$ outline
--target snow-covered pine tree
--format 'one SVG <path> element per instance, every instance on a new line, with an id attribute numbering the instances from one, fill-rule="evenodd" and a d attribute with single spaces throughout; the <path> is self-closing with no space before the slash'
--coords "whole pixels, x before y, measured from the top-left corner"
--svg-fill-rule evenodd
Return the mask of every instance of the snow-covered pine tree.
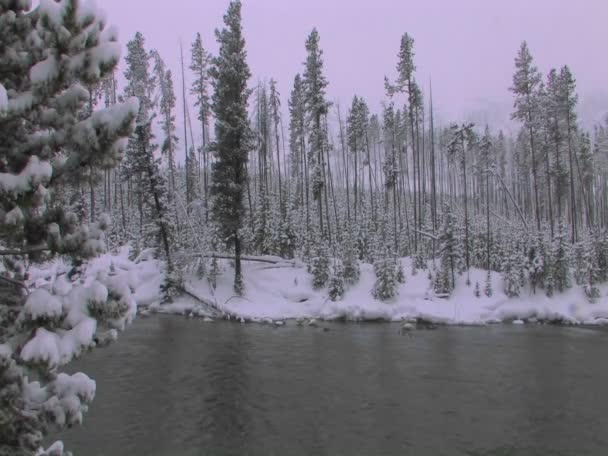
<path id="1" fill-rule="evenodd" d="M 599 277 L 598 273 L 599 269 L 596 259 L 596 253 L 594 250 L 594 244 L 592 236 L 585 237 L 583 244 L 583 264 L 582 271 L 584 278 L 583 283 L 583 288 L 588 299 L 592 302 L 599 298 L 600 294 L 599 289 L 596 287 Z"/>
<path id="2" fill-rule="evenodd" d="M 313 277 L 312 282 L 313 288 L 318 289 L 322 288 L 328 284 L 330 271 L 329 268 L 330 263 L 329 256 L 329 250 L 326 241 L 322 238 L 318 239 L 314 248 L 315 249 L 314 256 L 312 257 L 310 269 Z"/>
<path id="3" fill-rule="evenodd" d="M 255 206 L 255 210 L 253 216 L 253 246 L 258 253 L 265 254 L 269 254 L 270 243 L 268 238 L 269 234 L 270 216 L 270 198 L 267 192 L 266 186 L 262 179 L 256 201 Z"/>
<path id="4" fill-rule="evenodd" d="M 396 271 L 396 279 L 399 284 L 403 284 L 406 283 L 406 279 L 404 270 L 402 262 L 398 259 L 397 258 Z"/>
<path id="5" fill-rule="evenodd" d="M 209 140 L 209 119 L 211 111 L 211 105 L 209 91 L 210 74 L 209 73 L 211 57 L 203 46 L 201 35 L 197 33 L 195 40 L 192 44 L 191 51 L 191 64 L 190 68 L 194 74 L 194 79 L 190 93 L 196 97 L 194 105 L 197 109 L 197 116 L 201 126 L 202 138 L 198 161 L 199 165 L 198 181 L 202 186 L 204 199 L 205 217 L 207 221 L 208 211 L 208 188 L 209 184 L 208 169 L 208 154 L 207 147 Z"/>
<path id="6" fill-rule="evenodd" d="M 422 270 L 426 270 L 427 268 L 427 263 L 424 254 L 424 248 L 422 243 L 421 241 L 414 256 L 412 269 L 415 270 L 421 269 Z"/>
<path id="7" fill-rule="evenodd" d="M 397 279 L 396 274 L 397 270 L 395 260 L 389 249 L 385 241 L 380 243 L 375 254 L 374 269 L 376 279 L 372 291 L 373 298 L 383 301 L 387 301 L 393 298 L 397 295 Z"/>
<path id="8" fill-rule="evenodd" d="M 323 53 L 320 47 L 320 37 L 316 27 L 307 38 L 306 43 L 307 58 L 305 64 L 305 69 L 302 80 L 303 86 L 304 104 L 306 112 L 306 123 L 309 128 L 308 153 L 309 171 L 312 184 L 312 195 L 318 206 L 319 228 L 322 236 L 326 235 L 326 228 L 329 223 L 328 219 L 324 226 L 323 211 L 323 193 L 325 189 L 325 155 L 328 145 L 327 132 L 323 120 L 327 113 L 329 104 L 325 99 L 325 92 L 328 82 L 323 73 Z"/>
<path id="9" fill-rule="evenodd" d="M 281 107 L 280 94 L 277 88 L 277 82 L 273 79 L 271 79 L 269 85 L 269 91 L 270 89 L 268 104 L 269 102 L 270 118 L 273 128 L 271 134 L 274 134 L 274 147 L 276 156 L 278 183 L 278 190 L 280 214 L 282 219 L 286 211 L 285 202 L 283 195 L 283 172 L 281 166 L 280 141 L 279 129 L 281 122 Z"/>
<path id="10" fill-rule="evenodd" d="M 46 454 L 40 448 L 45 434 L 80 422 L 94 394 L 94 383 L 84 374 L 58 374 L 57 368 L 94 345 L 94 337 L 104 340 L 104 330 L 114 326 L 121 326 L 135 314 L 135 304 L 129 290 L 112 278 L 90 285 L 75 285 L 73 297 L 80 296 L 85 302 L 40 289 L 25 293 L 26 264 L 51 259 L 58 254 L 81 261 L 104 251 L 104 231 L 108 226 L 106 217 L 89 224 L 64 204 L 59 195 L 61 187 L 75 177 L 104 167 L 109 169 L 117 165 L 124 152 L 125 140 L 132 132 L 138 108 L 137 100 L 131 100 L 91 113 L 91 88 L 99 86 L 101 80 L 112 72 L 118 62 L 120 51 L 114 30 L 107 27 L 102 14 L 88 2 L 72 1 L 42 1 L 32 12 L 28 1 L 0 1 L 0 140 L 0 235 L 2 270 L 0 281 L 0 455 Z M 63 347 L 62 357 L 42 353 L 35 347 L 43 347 L 50 340 Z M 72 340 L 64 340 L 77 325 L 81 337 L 70 350 L 64 350 Z M 63 446 L 56 442 L 53 455 L 63 455 Z"/>
<path id="11" fill-rule="evenodd" d="M 443 221 L 438 238 L 439 242 L 439 252 L 441 264 L 440 269 L 436 275 L 435 292 L 443 294 L 450 294 L 453 290 L 455 286 L 455 273 L 456 265 L 460 257 L 457 244 L 457 240 L 455 234 L 455 219 L 450 206 L 446 204 L 443 211 Z"/>
<path id="12" fill-rule="evenodd" d="M 221 231 L 222 238 L 235 250 L 235 270 L 234 289 L 237 294 L 242 295 L 244 291 L 241 262 L 242 245 L 239 231 L 242 227 L 245 212 L 243 199 L 246 190 L 248 153 L 252 139 L 248 118 L 247 108 L 250 91 L 247 87 L 250 71 L 246 61 L 245 41 L 242 34 L 241 17 L 241 1 L 232 0 L 224 17 L 225 28 L 215 33 L 220 47 L 218 56 L 214 58 L 211 73 L 214 91 L 213 98 L 213 110 L 216 119 L 215 130 L 216 141 L 213 148 L 216 159 L 212 167 L 212 180 L 210 191 L 213 197 L 212 208 L 213 216 Z"/>
<path id="13" fill-rule="evenodd" d="M 480 298 L 481 296 L 481 291 L 479 281 L 476 281 L 475 284 L 474 291 L 474 295 L 476 298 Z"/>
<path id="14" fill-rule="evenodd" d="M 528 277 L 533 293 L 536 293 L 536 289 L 543 286 L 546 274 L 545 267 L 545 254 L 546 248 L 543 241 L 542 236 L 539 235 L 537 239 L 528 250 Z"/>
<path id="15" fill-rule="evenodd" d="M 154 157 L 158 146 L 153 141 L 152 127 L 154 103 L 151 97 L 155 86 L 155 79 L 150 75 L 149 68 L 151 56 L 145 49 L 145 39 L 139 31 L 127 45 L 128 52 L 126 58 L 127 67 L 125 74 L 128 83 L 126 93 L 139 99 L 139 111 L 134 135 L 129 139 L 127 167 L 130 177 L 134 179 L 135 189 L 138 198 L 140 231 L 139 237 L 145 246 L 155 247 L 164 258 L 167 266 L 166 282 L 163 287 L 165 297 L 170 299 L 175 287 L 179 282 L 173 259 L 173 245 L 175 241 L 174 224 L 170 216 L 169 190 L 160 169 L 160 160 Z M 169 118 L 163 122 L 171 135 L 171 100 L 165 100 L 166 104 L 165 109 Z M 166 74 L 160 64 L 159 75 Z M 167 81 L 165 80 L 165 91 L 167 91 Z"/>
<path id="16" fill-rule="evenodd" d="M 602 231 L 597 230 L 593 235 L 592 245 L 592 249 L 594 253 L 594 263 L 596 266 L 597 280 L 599 284 L 608 280 L 608 231 Z"/>
<path id="17" fill-rule="evenodd" d="M 146 245 L 154 246 L 166 262 L 167 269 L 164 283 L 161 287 L 163 295 L 165 301 L 170 302 L 180 282 L 179 273 L 173 261 L 174 255 L 173 248 L 175 244 L 175 237 L 174 224 L 170 214 L 170 207 L 168 197 L 169 192 L 167 186 L 167 182 L 160 169 L 160 158 L 154 159 L 154 152 L 157 147 L 153 142 L 151 119 L 147 122 L 143 118 L 137 125 L 133 139 L 137 142 L 138 154 L 144 175 L 143 184 L 147 192 L 148 197 L 144 199 L 144 212 L 147 223 L 144 227 L 143 238 Z"/>
<path id="18" fill-rule="evenodd" d="M 345 292 L 345 288 L 344 271 L 340 262 L 341 261 L 334 261 L 334 264 L 332 268 L 331 276 L 329 280 L 329 296 L 330 300 L 334 301 L 338 301 L 343 297 Z"/>
<path id="19" fill-rule="evenodd" d="M 569 248 L 566 240 L 565 229 L 561 222 L 553 242 L 552 255 L 552 274 L 554 286 L 557 291 L 562 292 L 571 287 L 569 256 Z"/>
<path id="20" fill-rule="evenodd" d="M 347 226 L 342 243 L 341 256 L 344 280 L 346 284 L 353 284 L 359 281 L 360 274 L 360 270 L 356 245 L 353 233 L 351 228 Z"/>
<path id="21" fill-rule="evenodd" d="M 290 116 L 289 129 L 290 134 L 289 143 L 290 154 L 289 158 L 290 162 L 290 179 L 295 182 L 291 193 L 292 197 L 292 206 L 295 211 L 301 210 L 301 219 L 306 222 L 302 225 L 308 230 L 310 230 L 310 216 L 309 205 L 308 168 L 305 149 L 305 121 L 304 90 L 301 77 L 298 73 L 294 79 L 294 83 L 288 103 Z"/>
<path id="22" fill-rule="evenodd" d="M 587 274 L 587 269 L 586 246 L 584 241 L 580 241 L 571 246 L 571 257 L 572 265 L 574 269 L 574 280 L 577 285 L 583 285 L 586 281 L 588 277 Z"/>
<path id="23" fill-rule="evenodd" d="M 520 254 L 517 245 L 512 242 L 506 252 L 506 257 L 504 260 L 503 273 L 502 271 L 504 290 L 506 295 L 511 298 L 519 296 L 521 288 L 521 280 L 520 276 L 521 268 Z"/>
<path id="24" fill-rule="evenodd" d="M 176 100 L 171 70 L 166 68 L 166 66 L 158 51 L 155 50 L 150 53 L 154 61 L 154 69 L 155 77 L 159 91 L 159 109 L 161 117 L 160 122 L 164 138 L 161 148 L 161 152 L 165 158 L 169 171 L 169 201 L 172 201 L 176 189 L 175 166 L 175 154 L 177 145 L 179 140 L 176 134 L 175 117 L 174 113 Z"/>
<path id="25" fill-rule="evenodd" d="M 493 293 L 492 284 L 491 271 L 489 270 L 488 269 L 486 279 L 484 292 L 485 296 L 490 297 L 491 297 Z"/>
<path id="26" fill-rule="evenodd" d="M 576 81 L 568 66 L 561 67 L 559 77 L 560 99 L 559 109 L 562 114 L 565 125 L 565 135 L 568 153 L 569 168 L 570 200 L 571 243 L 573 244 L 577 241 L 578 235 L 577 220 L 578 216 L 577 209 L 577 196 L 575 192 L 575 166 L 576 154 L 574 148 L 574 143 L 577 126 L 577 116 L 575 108 L 578 101 L 578 96 L 576 93 Z"/>
<path id="27" fill-rule="evenodd" d="M 516 70 L 513 79 L 512 87 L 509 89 L 515 94 L 514 111 L 511 118 L 521 121 L 526 132 L 529 148 L 533 182 L 534 208 L 535 218 L 538 232 L 541 228 L 540 205 L 538 187 L 538 159 L 537 132 L 540 120 L 539 116 L 541 112 L 539 89 L 542 79 L 541 75 L 534 63 L 526 42 L 524 41 L 521 45 L 515 61 Z"/>
<path id="28" fill-rule="evenodd" d="M 557 220 L 562 220 L 564 201 L 565 196 L 568 194 L 568 172 L 563 155 L 564 131 L 564 123 L 563 114 L 561 105 L 562 91 L 558 73 L 555 69 L 551 69 L 547 76 L 546 88 L 544 92 L 543 108 L 545 127 L 552 152 L 551 169 L 550 171 L 553 178 L 553 187 L 555 195 L 555 203 L 557 207 Z"/>

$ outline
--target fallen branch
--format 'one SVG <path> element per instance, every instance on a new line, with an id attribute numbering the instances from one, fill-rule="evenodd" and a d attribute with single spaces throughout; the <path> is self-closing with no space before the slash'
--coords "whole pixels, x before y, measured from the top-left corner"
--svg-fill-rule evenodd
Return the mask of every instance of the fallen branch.
<path id="1" fill-rule="evenodd" d="M 294 267 L 302 267 L 302 264 L 298 260 L 278 259 L 276 260 L 267 258 L 263 258 L 252 256 L 241 256 L 241 261 L 257 262 L 278 265 L 284 264 L 285 265 L 290 265 Z M 229 255 L 210 254 L 208 255 L 193 254 L 193 256 L 199 256 L 203 258 L 211 258 L 231 260 L 235 260 L 235 256 Z"/>
<path id="2" fill-rule="evenodd" d="M 212 312 L 210 313 L 216 313 L 215 317 L 220 316 L 227 316 L 230 318 L 234 318 L 238 320 L 239 316 L 233 313 L 224 310 L 218 307 L 217 303 L 207 299 L 199 296 L 194 292 L 189 289 L 187 284 L 184 284 L 184 286 L 180 287 L 181 291 L 196 300 L 208 307 Z"/>
<path id="3" fill-rule="evenodd" d="M 493 172 L 494 177 L 497 179 L 507 193 L 519 215 L 525 227 L 526 231 L 529 231 L 529 227 L 525 219 L 521 210 L 517 204 L 512 194 L 509 190 L 508 188 L 499 174 L 495 172 Z"/>
<path id="4" fill-rule="evenodd" d="M 411 231 L 413 231 L 423 236 L 427 237 L 436 241 L 437 241 L 441 240 L 435 235 L 431 233 L 426 232 L 414 229 Z"/>

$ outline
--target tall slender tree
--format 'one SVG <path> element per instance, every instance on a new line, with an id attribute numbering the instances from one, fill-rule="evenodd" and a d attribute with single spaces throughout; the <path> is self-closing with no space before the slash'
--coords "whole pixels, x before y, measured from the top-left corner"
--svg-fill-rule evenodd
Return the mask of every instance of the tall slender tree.
<path id="1" fill-rule="evenodd" d="M 204 203 L 206 220 L 208 220 L 208 188 L 209 184 L 208 173 L 209 164 L 207 147 L 209 140 L 209 121 L 211 110 L 211 103 L 209 93 L 210 65 L 211 57 L 203 46 L 201 35 L 197 33 L 195 40 L 192 45 L 191 52 L 191 64 L 190 68 L 194 74 L 194 79 L 191 89 L 191 94 L 196 97 L 195 106 L 197 109 L 197 117 L 201 124 L 201 146 L 199 149 L 199 181 L 203 186 Z"/>
<path id="2" fill-rule="evenodd" d="M 234 290 L 240 296 L 244 291 L 241 262 L 242 247 L 240 233 L 243 223 L 245 209 L 243 201 L 247 183 L 247 165 L 252 136 L 249 126 L 247 108 L 250 91 L 246 85 L 250 75 L 241 22 L 241 2 L 237 0 L 231 1 L 224 19 L 225 27 L 221 30 L 216 30 L 216 36 L 220 47 L 218 56 L 214 58 L 211 70 L 214 91 L 213 98 L 213 111 L 216 119 L 215 130 L 216 142 L 214 148 L 216 160 L 212 167 L 211 195 L 214 197 L 212 207 L 213 215 L 227 243 L 235 248 L 235 269 Z"/>
<path id="3" fill-rule="evenodd" d="M 306 110 L 306 119 L 309 130 L 309 153 L 308 158 L 312 182 L 312 194 L 318 205 L 319 227 L 322 235 L 326 236 L 323 221 L 323 193 L 326 189 L 325 174 L 325 154 L 327 147 L 327 134 L 323 120 L 328 110 L 329 104 L 325 98 L 326 89 L 328 82 L 323 73 L 323 53 L 320 47 L 320 35 L 315 27 L 308 37 L 305 45 L 307 56 L 303 77 L 304 103 Z"/>
<path id="4" fill-rule="evenodd" d="M 541 75 L 534 63 L 526 42 L 524 41 L 521 45 L 519 52 L 515 60 L 516 71 L 513 77 L 513 82 L 510 90 L 515 94 L 514 111 L 511 117 L 522 122 L 528 136 L 533 184 L 534 204 L 534 210 L 537 228 L 540 232 L 541 227 L 540 206 L 538 187 L 537 148 L 537 136 L 539 123 L 540 105 L 539 88 L 542 80 Z"/>

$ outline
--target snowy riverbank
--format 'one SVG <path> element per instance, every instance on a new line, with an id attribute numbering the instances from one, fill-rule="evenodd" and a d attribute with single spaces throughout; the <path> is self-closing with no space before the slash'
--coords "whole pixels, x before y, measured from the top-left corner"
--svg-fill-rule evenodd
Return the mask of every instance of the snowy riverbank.
<path id="1" fill-rule="evenodd" d="M 375 278 L 372 265 L 361 264 L 361 277 L 358 283 L 348 289 L 342 300 L 333 303 L 328 297 L 326 289 L 313 290 L 310 276 L 303 265 L 294 264 L 277 265 L 249 262 L 244 263 L 245 296 L 236 298 L 232 290 L 233 272 L 227 261 L 222 263 L 223 272 L 217 279 L 217 288 L 213 290 L 206 279 L 187 281 L 186 288 L 191 294 L 207 302 L 213 303 L 218 309 L 239 319 L 256 321 L 281 320 L 303 318 L 329 320 L 365 321 L 370 320 L 398 321 L 420 318 L 438 323 L 451 324 L 482 324 L 515 321 L 556 321 L 571 324 L 608 324 L 608 284 L 599 286 L 601 297 L 594 303 L 589 303 L 582 289 L 576 286 L 564 293 L 548 298 L 541 289 L 535 294 L 523 287 L 519 298 L 509 298 L 504 294 L 501 274 L 492 274 L 492 297 L 486 297 L 483 293 L 486 271 L 472 269 L 470 273 L 471 286 L 466 286 L 466 275 L 458 277 L 456 289 L 447 300 L 436 296 L 428 279 L 427 271 L 420 271 L 412 277 L 410 260 L 406 258 L 402 260 L 406 274 L 406 283 L 399 285 L 398 296 L 390 301 L 384 302 L 373 299 L 371 292 Z M 190 296 L 180 297 L 174 304 L 151 307 L 157 312 L 198 316 L 209 316 L 207 309 Z M 474 287 L 477 281 L 482 288 L 481 298 L 474 297 Z"/>

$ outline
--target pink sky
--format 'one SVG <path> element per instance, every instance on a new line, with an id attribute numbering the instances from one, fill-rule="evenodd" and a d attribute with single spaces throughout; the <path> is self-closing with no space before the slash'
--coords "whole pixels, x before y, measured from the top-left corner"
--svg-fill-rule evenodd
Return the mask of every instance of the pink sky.
<path id="1" fill-rule="evenodd" d="M 328 96 L 346 106 L 355 93 L 365 97 L 374 111 L 378 111 L 384 95 L 383 76 L 393 77 L 400 37 L 405 31 L 414 37 L 418 78 L 426 89 L 431 75 L 437 109 L 445 121 L 459 117 L 465 112 L 496 105 L 505 113 L 510 109 L 511 99 L 509 92 L 515 54 L 522 40 L 527 40 L 539 67 L 544 74 L 552 67 L 569 64 L 576 77 L 581 95 L 608 91 L 608 0 L 385 0 L 243 0 L 243 22 L 253 83 L 259 79 L 276 78 L 285 107 L 294 75 L 301 70 L 305 57 L 304 40 L 314 25 L 319 29 L 329 83 Z M 99 0 L 98 5 L 107 11 L 109 22 L 119 27 L 121 40 L 125 43 L 138 30 L 145 35 L 149 48 L 157 48 L 177 77 L 179 73 L 179 39 L 183 40 L 188 62 L 190 43 L 199 30 L 208 48 L 215 51 L 214 29 L 221 26 L 228 0 L 175 0 L 171 3 L 154 0 Z M 176 86 L 181 89 L 181 80 L 176 80 Z"/>

